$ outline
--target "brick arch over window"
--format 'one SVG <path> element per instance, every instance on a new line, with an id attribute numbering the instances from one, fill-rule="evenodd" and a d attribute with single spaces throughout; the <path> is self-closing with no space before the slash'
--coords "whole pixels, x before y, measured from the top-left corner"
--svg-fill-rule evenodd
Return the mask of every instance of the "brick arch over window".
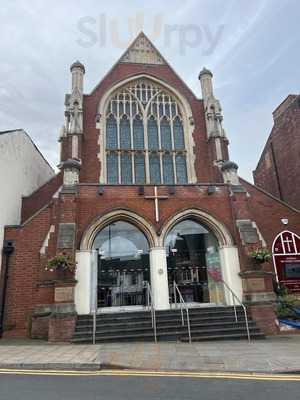
<path id="1" fill-rule="evenodd" d="M 101 167 L 100 183 L 117 184 L 175 184 L 196 183 L 196 178 L 194 164 L 195 160 L 193 150 L 194 143 L 192 135 L 193 128 L 190 123 L 192 116 L 191 109 L 186 99 L 173 88 L 154 78 L 142 75 L 120 82 L 109 90 L 102 99 L 97 110 L 101 116 L 99 140 L 100 151 L 99 156 Z"/>

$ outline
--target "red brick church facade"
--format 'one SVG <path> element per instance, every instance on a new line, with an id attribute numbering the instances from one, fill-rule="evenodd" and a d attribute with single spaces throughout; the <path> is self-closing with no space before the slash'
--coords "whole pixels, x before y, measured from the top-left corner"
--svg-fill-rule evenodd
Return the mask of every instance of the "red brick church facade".
<path id="1" fill-rule="evenodd" d="M 152 285 L 155 309 L 167 309 L 172 301 L 169 293 L 171 264 L 177 256 L 179 266 L 187 264 L 194 281 L 201 282 L 201 288 L 193 291 L 182 285 L 186 300 L 192 303 L 215 303 L 219 295 L 212 292 L 207 271 L 211 266 L 245 303 L 256 322 L 267 333 L 276 333 L 273 286 L 274 270 L 272 262 L 258 270 L 248 253 L 258 247 L 266 247 L 271 250 L 275 237 L 285 229 L 300 235 L 300 213 L 237 176 L 237 165 L 229 160 L 227 139 L 222 124 L 222 114 L 219 101 L 214 97 L 211 72 L 203 68 L 199 76 L 202 90 L 202 99 L 197 98 L 157 51 L 144 35 L 140 34 L 122 57 L 90 94 L 83 94 L 84 66 L 78 62 L 71 65 L 72 81 L 72 92 L 66 96 L 65 123 L 60 136 L 61 150 L 60 173 L 23 201 L 21 226 L 6 226 L 5 244 L 14 248 L 12 254 L 4 257 L 2 269 L 2 286 L 5 279 L 5 262 L 9 267 L 4 311 L 3 336 L 42 337 L 52 340 L 70 340 L 77 314 L 89 314 L 95 307 L 104 308 L 138 307 L 142 305 L 141 292 L 128 290 L 121 300 L 116 285 L 122 285 L 115 277 L 114 289 L 107 283 L 99 288 L 95 274 L 99 253 L 105 266 L 100 272 L 107 274 L 105 282 L 112 282 L 112 276 L 127 278 L 133 269 L 124 269 L 125 255 L 135 243 L 136 253 L 130 258 L 132 265 L 138 265 Z M 67 272 L 62 278 L 59 273 L 45 270 L 48 260 L 62 253 L 77 261 L 77 273 Z M 137 287 L 138 274 L 131 277 L 131 285 Z M 122 268 L 122 274 L 113 261 L 117 259 Z M 282 224 L 282 219 L 288 220 L 288 226 Z M 144 268 L 143 259 L 150 269 Z M 231 303 L 225 294 L 225 302 Z"/>

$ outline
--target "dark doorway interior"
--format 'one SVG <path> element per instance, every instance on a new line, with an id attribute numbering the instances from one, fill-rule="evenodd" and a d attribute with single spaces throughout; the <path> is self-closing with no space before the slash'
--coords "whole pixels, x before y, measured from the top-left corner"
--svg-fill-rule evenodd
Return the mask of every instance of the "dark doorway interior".
<path id="1" fill-rule="evenodd" d="M 116 221 L 103 228 L 97 235 L 94 242 L 93 248 L 97 249 L 99 254 L 98 259 L 98 276 L 97 297 L 98 307 L 110 307 L 133 306 L 145 305 L 147 301 L 146 296 L 146 290 L 147 284 L 150 280 L 149 251 L 149 244 L 144 234 L 135 226 L 125 221 Z"/>
<path id="2" fill-rule="evenodd" d="M 169 288 L 170 297 L 172 302 L 174 302 L 173 282 L 175 281 L 185 301 L 191 303 L 209 303 L 210 301 L 207 267 L 207 262 L 211 254 L 218 254 L 218 249 L 217 242 L 213 234 L 203 226 L 195 221 L 191 220 L 186 220 L 177 224 L 169 233 L 167 237 L 167 261 Z"/>
<path id="3" fill-rule="evenodd" d="M 123 259 L 118 258 L 110 259 L 102 259 L 99 255 L 98 264 L 98 307 L 126 306 L 139 305 L 146 305 L 146 282 L 149 282 L 150 278 L 149 265 L 149 255 L 142 255 L 140 259 Z"/>

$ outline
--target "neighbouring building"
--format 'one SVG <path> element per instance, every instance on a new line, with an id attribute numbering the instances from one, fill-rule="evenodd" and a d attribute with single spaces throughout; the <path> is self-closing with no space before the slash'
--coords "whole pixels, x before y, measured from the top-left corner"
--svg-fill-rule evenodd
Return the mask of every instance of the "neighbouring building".
<path id="1" fill-rule="evenodd" d="M 5 239 L 11 241 L 14 251 L 10 256 L 4 319 L 4 336 L 48 337 L 51 341 L 71 340 L 76 321 L 95 312 L 102 314 L 145 310 L 150 286 L 155 310 L 169 310 L 175 301 L 173 287 L 175 281 L 188 307 L 232 304 L 233 300 L 228 288 L 247 304 L 249 313 L 265 333 L 276 333 L 273 281 L 276 276 L 272 262 L 259 270 L 248 253 L 263 246 L 271 249 L 275 239 L 281 241 L 274 250 L 296 285 L 300 277 L 299 264 L 289 269 L 289 249 L 299 255 L 300 212 L 237 176 L 238 165 L 228 158 L 228 141 L 222 123 L 223 117 L 220 103 L 214 95 L 212 73 L 204 67 L 199 76 L 202 98 L 198 98 L 178 76 L 145 35 L 142 32 L 90 94 L 83 94 L 85 68 L 79 61 L 71 65 L 71 92 L 65 96 L 65 122 L 60 134 L 61 153 L 60 172 L 38 191 L 23 199 L 21 225 L 6 228 Z M 64 260 L 76 260 L 76 273 L 49 269 L 49 260 L 58 255 Z"/>
<path id="2" fill-rule="evenodd" d="M 255 184 L 273 195 L 283 201 L 300 210 L 300 177 L 299 173 L 300 169 L 300 95 L 290 95 L 274 110 L 273 115 L 274 125 L 263 150 L 256 168 L 253 173 Z"/>
<path id="3" fill-rule="evenodd" d="M 30 195 L 48 181 L 54 176 L 54 171 L 42 155 L 29 136 L 25 131 L 21 129 L 16 130 L 0 131 L 0 184 L 1 188 L 0 203 L 0 269 L 1 267 L 2 248 L 3 242 L 5 225 L 19 225 L 21 220 L 21 212 L 22 198 Z"/>
<path id="4" fill-rule="evenodd" d="M 21 129 L 14 130 L 0 131 L 0 184 L 1 188 L 0 201 L 0 271 L 1 273 L 2 255 L 6 247 L 9 252 L 10 241 L 5 242 L 3 247 L 5 225 L 11 225 L 19 226 L 21 219 L 21 210 L 23 198 L 32 194 L 35 190 L 39 189 L 55 175 L 54 171 L 42 155 L 29 136 L 25 131 Z M 5 288 L 2 284 L 0 287 L 0 315 L 2 315 L 3 303 L 5 292 Z M 7 276 L 8 272 L 5 267 L 3 271 L 3 276 Z M 2 331 L 2 316 L 0 322 L 0 331 Z"/>

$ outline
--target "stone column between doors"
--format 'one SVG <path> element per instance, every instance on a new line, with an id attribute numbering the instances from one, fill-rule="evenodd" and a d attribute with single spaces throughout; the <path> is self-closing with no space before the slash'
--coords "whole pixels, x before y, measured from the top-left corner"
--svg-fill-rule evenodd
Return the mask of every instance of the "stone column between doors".
<path id="1" fill-rule="evenodd" d="M 151 287 L 153 296 L 153 300 L 154 304 L 156 310 L 162 310 L 170 308 L 169 301 L 169 296 L 168 277 L 167 270 L 166 249 L 163 247 L 155 247 L 150 249 L 150 273 Z"/>

